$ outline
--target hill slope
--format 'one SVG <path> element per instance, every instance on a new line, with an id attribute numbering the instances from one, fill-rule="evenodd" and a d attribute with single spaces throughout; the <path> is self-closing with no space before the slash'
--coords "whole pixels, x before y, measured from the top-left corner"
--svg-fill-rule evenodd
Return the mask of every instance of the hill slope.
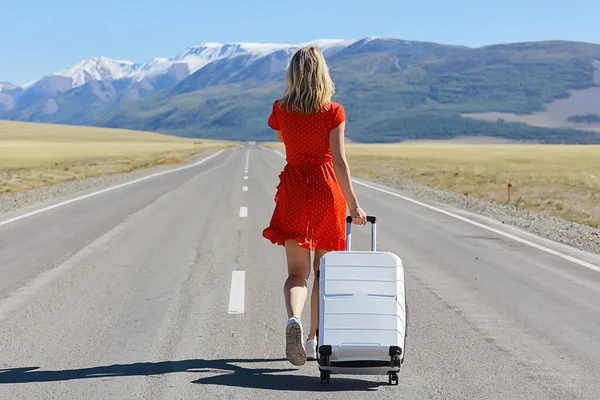
<path id="1" fill-rule="evenodd" d="M 519 140 L 553 143 L 600 143 L 600 135 L 594 132 L 559 129 L 563 126 L 579 128 L 584 126 L 570 121 L 545 129 L 507 121 L 489 122 L 461 117 L 463 113 L 501 112 L 519 115 L 544 111 L 546 102 L 570 97 L 571 92 L 594 87 L 595 62 L 600 58 L 600 45 L 566 42 L 548 42 L 501 45 L 474 49 L 388 39 L 364 39 L 327 58 L 338 90 L 335 100 L 342 102 L 347 109 L 348 121 L 348 136 L 354 140 L 368 142 L 387 142 L 411 139 L 441 139 L 462 136 L 483 135 Z M 250 139 L 272 139 L 272 134 L 265 123 L 272 101 L 284 91 L 284 70 L 266 72 L 266 68 L 256 68 L 262 60 L 236 68 L 233 77 L 227 69 L 227 60 L 213 70 L 200 70 L 169 91 L 134 103 L 121 104 L 94 122 L 99 125 L 161 131 L 186 136 L 222 137 L 239 140 Z M 248 69 L 256 70 L 245 79 L 239 79 Z"/>
<path id="2" fill-rule="evenodd" d="M 335 99 L 346 106 L 348 119 L 348 136 L 355 141 L 388 142 L 412 139 L 441 139 L 482 135 L 513 140 L 552 143 L 598 143 L 600 136 L 596 125 L 575 117 L 600 114 L 600 102 L 589 96 L 600 88 L 600 45 L 584 43 L 557 41 L 495 45 L 476 49 L 432 43 L 370 37 L 356 41 L 324 40 L 314 42 L 324 49 L 337 89 Z M 85 63 L 66 70 L 71 76 L 53 75 L 42 79 L 26 88 L 10 87 L 0 93 L 0 117 L 8 119 L 140 129 L 194 137 L 211 137 L 240 140 L 271 140 L 273 135 L 266 124 L 272 101 L 282 95 L 285 84 L 285 70 L 291 56 L 300 45 L 283 45 L 240 43 L 223 45 L 210 43 L 191 47 L 173 59 L 155 59 L 145 64 L 105 61 L 106 67 Z"/>

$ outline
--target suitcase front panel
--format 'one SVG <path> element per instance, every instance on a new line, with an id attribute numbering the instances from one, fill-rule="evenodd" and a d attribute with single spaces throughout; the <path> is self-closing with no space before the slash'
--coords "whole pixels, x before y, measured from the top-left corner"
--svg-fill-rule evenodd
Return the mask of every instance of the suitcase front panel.
<path id="1" fill-rule="evenodd" d="M 406 325 L 404 308 L 396 300 L 382 301 L 345 301 L 338 299 L 326 299 L 323 300 L 324 310 L 320 332 L 321 339 L 320 343 L 339 346 L 344 346 L 348 345 L 379 346 L 387 348 L 399 345 L 403 347 Z M 366 312 L 359 312 L 359 307 Z M 350 304 L 357 305 L 356 309 Z"/>
<path id="2" fill-rule="evenodd" d="M 321 260 L 321 281 L 327 282 L 320 289 L 324 295 L 365 294 L 391 296 L 404 295 L 404 273 L 401 261 L 397 256 L 391 253 L 359 252 L 340 252 L 338 253 L 326 253 Z M 356 258 L 360 258 L 361 265 L 357 264 Z"/>

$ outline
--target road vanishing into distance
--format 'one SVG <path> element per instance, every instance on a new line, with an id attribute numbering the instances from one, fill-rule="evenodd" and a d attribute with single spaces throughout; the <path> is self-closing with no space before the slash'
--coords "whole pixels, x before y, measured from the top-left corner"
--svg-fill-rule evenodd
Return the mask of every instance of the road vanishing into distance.
<path id="1" fill-rule="evenodd" d="M 331 384 L 320 385 L 315 361 L 296 368 L 285 360 L 284 337 L 286 317 L 282 293 L 286 272 L 284 251 L 261 237 L 261 230 L 269 224 L 278 175 L 286 161 L 276 152 L 252 144 L 209 154 L 201 161 L 79 197 L 58 200 L 0 216 L 0 399 L 312 399 L 599 399 L 600 391 L 600 257 L 542 239 L 494 221 L 442 205 L 423 204 L 392 190 L 359 181 L 354 185 L 364 210 L 378 217 L 378 249 L 397 253 L 404 262 L 410 316 L 406 356 L 398 386 L 388 386 L 386 376 L 332 376 Z M 369 248 L 369 227 L 355 227 L 353 241 L 356 250 Z M 308 306 L 302 320 L 308 330 Z"/>

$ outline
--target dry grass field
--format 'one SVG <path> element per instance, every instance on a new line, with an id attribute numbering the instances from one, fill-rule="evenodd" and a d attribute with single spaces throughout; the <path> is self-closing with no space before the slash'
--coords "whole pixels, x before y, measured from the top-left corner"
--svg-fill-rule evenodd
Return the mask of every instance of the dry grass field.
<path id="1" fill-rule="evenodd" d="M 348 144 L 346 150 L 353 175 L 390 181 L 410 181 L 467 195 L 503 203 L 507 203 L 507 184 L 512 183 L 511 204 L 521 208 L 600 228 L 600 146 L 523 145 L 519 144 L 468 144 L 437 143 L 396 144 Z M 282 149 L 282 145 L 275 144 L 270 146 Z"/>
<path id="2" fill-rule="evenodd" d="M 5 121 L 0 121 L 0 194 L 24 190 L 66 181 L 129 171 L 161 164 L 173 164 L 185 162 L 185 158 L 206 150 L 234 146 L 233 142 L 185 139 L 153 133 L 126 130 L 39 124 Z"/>

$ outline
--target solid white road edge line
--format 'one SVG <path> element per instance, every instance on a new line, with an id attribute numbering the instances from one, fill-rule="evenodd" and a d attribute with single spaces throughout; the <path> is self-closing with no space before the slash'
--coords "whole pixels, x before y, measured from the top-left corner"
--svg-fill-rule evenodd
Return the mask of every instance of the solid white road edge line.
<path id="1" fill-rule="evenodd" d="M 239 216 L 243 218 L 247 217 L 248 215 L 248 207 L 242 206 L 240 209 Z"/>
<path id="2" fill-rule="evenodd" d="M 72 203 L 92 197 L 124 187 L 156 177 L 180 171 L 198 166 L 222 153 L 225 150 L 221 150 L 216 153 L 205 158 L 195 163 L 174 169 L 160 172 L 110 187 L 75 198 L 49 206 L 15 217 L 0 222 L 0 227 L 41 213 L 67 205 Z"/>
<path id="3" fill-rule="evenodd" d="M 353 179 L 353 182 L 357 184 L 404 200 L 423 207 L 451 217 L 467 223 L 500 235 L 520 243 L 561 258 L 597 272 L 600 272 L 600 267 L 591 263 L 538 244 L 509 233 L 502 231 L 486 225 L 450 212 L 421 202 L 399 194 L 382 188 L 377 187 L 361 181 Z"/>
<path id="4" fill-rule="evenodd" d="M 228 314 L 243 314 L 245 310 L 245 271 L 233 271 L 232 273 L 230 291 L 228 310 Z"/>
<path id="5" fill-rule="evenodd" d="M 486 225 L 439 208 L 410 198 L 399 194 L 392 191 L 377 187 L 353 178 L 352 181 L 357 184 L 401 199 L 459 220 L 489 231 L 547 253 L 558 257 L 576 264 L 594 271 L 600 272 L 600 267 L 591 263 L 538 244 L 503 231 L 491 227 Z M 274 150 L 276 154 L 285 159 L 285 156 L 279 150 Z"/>

